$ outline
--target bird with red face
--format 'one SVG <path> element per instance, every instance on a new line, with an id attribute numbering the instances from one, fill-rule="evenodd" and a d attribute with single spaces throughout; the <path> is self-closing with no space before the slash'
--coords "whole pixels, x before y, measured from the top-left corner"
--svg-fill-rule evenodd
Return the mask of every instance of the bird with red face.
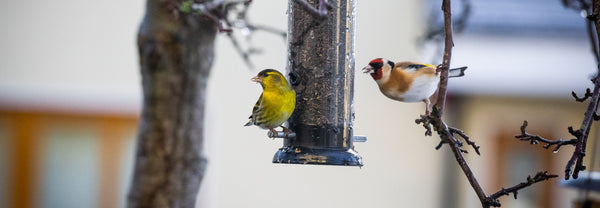
<path id="1" fill-rule="evenodd" d="M 377 58 L 372 60 L 369 64 L 362 69 L 364 73 L 370 74 L 377 84 L 381 92 L 387 97 L 394 100 L 404 102 L 424 102 L 426 105 L 426 114 L 429 114 L 430 97 L 436 92 L 440 79 L 440 73 L 436 71 L 436 66 L 432 65 L 413 62 L 399 62 L 395 63 L 386 59 L 381 58 Z M 459 77 L 464 76 L 464 72 L 467 67 L 449 69 L 449 77 Z"/>

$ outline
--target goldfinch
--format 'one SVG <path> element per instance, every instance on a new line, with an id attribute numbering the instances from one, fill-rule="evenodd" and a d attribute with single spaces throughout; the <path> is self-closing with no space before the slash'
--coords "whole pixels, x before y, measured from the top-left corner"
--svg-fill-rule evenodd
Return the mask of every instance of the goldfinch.
<path id="1" fill-rule="evenodd" d="M 375 58 L 367 66 L 363 68 L 363 72 L 370 74 L 377 84 L 381 92 L 387 97 L 391 99 L 403 102 L 424 102 L 426 105 L 426 114 L 429 114 L 429 107 L 430 103 L 429 99 L 437 90 L 440 79 L 440 73 L 436 73 L 436 66 L 432 65 L 413 62 L 400 62 L 396 63 L 382 58 Z M 449 77 L 462 77 L 467 67 L 449 69 Z"/>
<path id="2" fill-rule="evenodd" d="M 276 130 L 274 128 L 281 126 L 286 135 L 291 131 L 282 125 L 292 114 L 295 108 L 296 97 L 295 92 L 288 83 L 284 76 L 279 71 L 272 69 L 265 69 L 250 80 L 261 84 L 263 91 L 253 108 L 251 116 L 249 118 L 250 120 L 244 126 L 256 125 L 264 129 L 268 129 L 275 134 Z"/>

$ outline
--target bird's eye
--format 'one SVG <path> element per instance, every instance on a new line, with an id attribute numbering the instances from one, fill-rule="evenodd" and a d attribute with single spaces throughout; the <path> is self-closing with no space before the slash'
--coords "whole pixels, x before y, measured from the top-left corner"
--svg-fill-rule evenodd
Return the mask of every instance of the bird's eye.
<path id="1" fill-rule="evenodd" d="M 375 69 L 377 69 L 382 68 L 383 64 L 382 62 L 378 62 L 374 63 L 369 64 Z"/>

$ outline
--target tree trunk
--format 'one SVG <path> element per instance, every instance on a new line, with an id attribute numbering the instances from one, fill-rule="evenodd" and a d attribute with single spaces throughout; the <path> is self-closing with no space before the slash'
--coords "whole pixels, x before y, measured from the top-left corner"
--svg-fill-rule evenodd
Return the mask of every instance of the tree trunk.
<path id="1" fill-rule="evenodd" d="M 138 42 L 143 88 L 143 106 L 138 135 L 134 174 L 128 197 L 128 207 L 194 207 L 196 198 L 205 170 L 206 160 L 202 155 L 204 107 L 207 81 L 214 55 L 214 44 L 217 28 L 215 23 L 202 15 L 183 14 L 179 10 L 180 1 L 176 0 L 148 0 L 144 19 L 139 29 Z"/>

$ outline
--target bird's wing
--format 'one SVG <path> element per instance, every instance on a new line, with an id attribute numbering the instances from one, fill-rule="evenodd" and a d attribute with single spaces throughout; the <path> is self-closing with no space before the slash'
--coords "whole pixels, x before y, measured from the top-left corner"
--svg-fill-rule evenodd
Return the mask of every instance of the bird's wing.
<path id="1" fill-rule="evenodd" d="M 262 101 L 263 97 L 262 93 L 259 98 L 255 104 L 252 110 L 252 115 L 248 118 L 252 118 L 253 116 L 254 115 L 258 112 L 260 111 L 260 104 Z"/>
<path id="2" fill-rule="evenodd" d="M 432 74 L 432 75 L 436 74 L 436 67 L 433 65 L 425 64 L 414 62 L 398 62 L 400 63 L 396 63 L 397 67 L 410 74 L 415 74 L 413 73 L 422 74 Z"/>
<path id="3" fill-rule="evenodd" d="M 408 63 L 407 68 L 414 68 L 418 70 L 419 69 L 425 67 L 427 67 L 427 65 L 423 64 L 416 64 L 412 63 L 414 64 L 409 64 Z"/>
<path id="4" fill-rule="evenodd" d="M 261 95 L 255 104 L 252 110 L 252 114 L 249 117 L 250 120 L 243 126 L 248 126 L 253 125 L 255 120 L 254 117 L 257 113 L 258 112 L 260 111 L 260 107 L 259 107 L 262 100 L 262 93 Z"/>

